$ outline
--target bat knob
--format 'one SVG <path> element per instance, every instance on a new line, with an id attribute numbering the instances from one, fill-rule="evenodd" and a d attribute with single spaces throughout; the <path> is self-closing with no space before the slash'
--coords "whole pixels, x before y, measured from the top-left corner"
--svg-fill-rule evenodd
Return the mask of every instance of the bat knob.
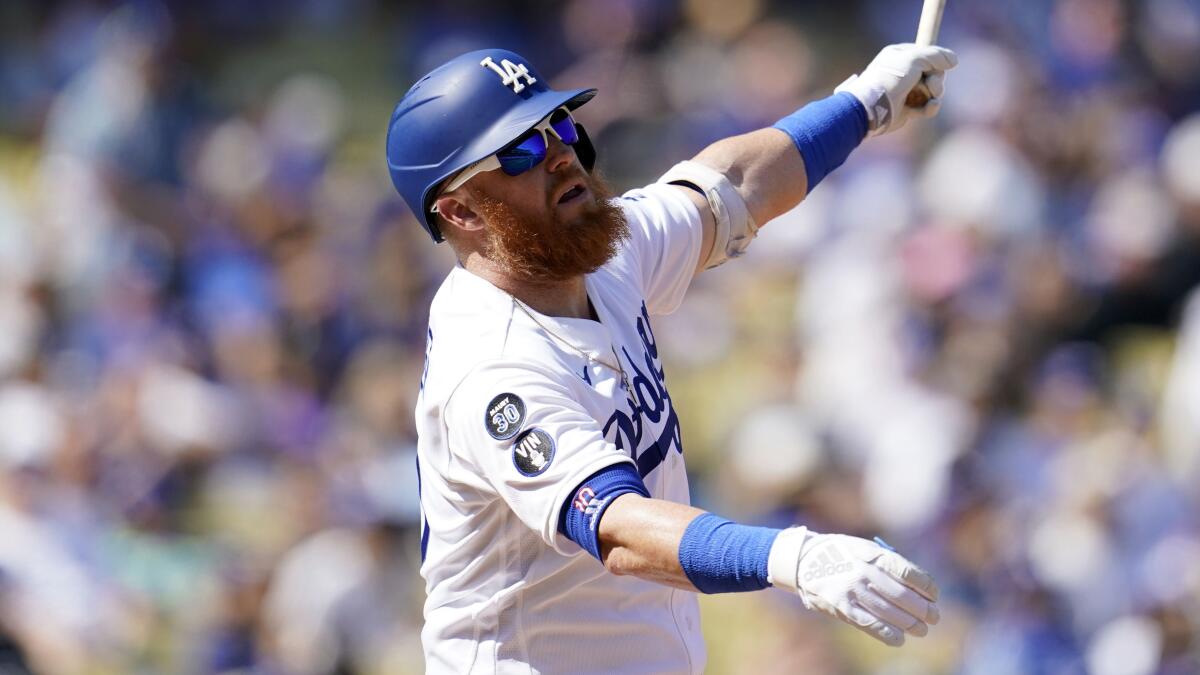
<path id="1" fill-rule="evenodd" d="M 915 86 L 908 94 L 905 100 L 906 107 L 915 108 L 921 108 L 926 105 L 932 97 L 922 77 L 922 81 Z"/>

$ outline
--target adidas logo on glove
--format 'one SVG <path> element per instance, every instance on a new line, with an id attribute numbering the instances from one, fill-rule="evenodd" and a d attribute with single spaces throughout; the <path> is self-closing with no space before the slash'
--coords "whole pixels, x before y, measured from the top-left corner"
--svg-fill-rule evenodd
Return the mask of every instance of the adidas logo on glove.
<path id="1" fill-rule="evenodd" d="M 851 563 L 841 553 L 837 547 L 830 547 L 825 551 L 821 552 L 805 571 L 802 579 L 804 583 L 851 570 Z"/>

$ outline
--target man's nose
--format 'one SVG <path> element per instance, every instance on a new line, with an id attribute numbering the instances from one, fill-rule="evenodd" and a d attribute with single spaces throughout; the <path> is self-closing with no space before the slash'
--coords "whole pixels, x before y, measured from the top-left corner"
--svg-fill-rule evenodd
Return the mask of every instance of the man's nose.
<path id="1" fill-rule="evenodd" d="M 551 133 L 546 133 L 547 143 L 547 171 L 552 173 L 565 168 L 569 166 L 575 157 L 574 149 L 563 143 L 558 137 Z"/>

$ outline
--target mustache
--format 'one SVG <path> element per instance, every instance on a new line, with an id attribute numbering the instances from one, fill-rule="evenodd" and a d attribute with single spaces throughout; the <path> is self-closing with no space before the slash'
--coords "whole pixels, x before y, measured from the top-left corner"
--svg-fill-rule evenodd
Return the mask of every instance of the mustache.
<path id="1" fill-rule="evenodd" d="M 551 204 L 548 213 L 535 216 L 523 214 L 504 201 L 491 197 L 481 200 L 480 209 L 489 225 L 483 255 L 504 266 L 514 276 L 533 280 L 558 281 L 593 272 L 609 261 L 619 250 L 621 242 L 629 238 L 629 231 L 624 212 L 619 203 L 613 199 L 613 191 L 601 175 L 594 173 L 560 181 L 556 186 L 556 191 L 577 183 L 585 186 L 592 192 L 593 202 L 584 206 L 580 215 L 569 221 L 563 221 Z"/>
<path id="2" fill-rule="evenodd" d="M 547 194 L 547 204 L 552 207 L 558 204 L 561 200 L 561 196 L 575 186 L 581 186 L 591 188 L 590 181 L 591 176 L 584 173 L 580 173 L 569 177 L 565 178 L 552 185 Z M 611 194 L 606 194 L 605 198 L 611 198 Z M 593 187 L 593 194 L 597 194 L 595 189 Z"/>

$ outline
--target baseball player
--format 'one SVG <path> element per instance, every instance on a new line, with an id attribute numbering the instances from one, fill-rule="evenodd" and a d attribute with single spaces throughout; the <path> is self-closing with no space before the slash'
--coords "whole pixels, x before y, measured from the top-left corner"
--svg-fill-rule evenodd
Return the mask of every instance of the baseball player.
<path id="1" fill-rule="evenodd" d="M 593 169 L 596 150 L 571 112 L 595 96 L 596 89 L 553 90 L 528 60 L 507 50 L 489 49 L 460 55 L 418 80 L 394 109 L 387 135 L 387 162 L 395 186 L 435 242 L 448 242 L 458 259 L 431 303 L 425 368 L 417 410 L 423 574 L 427 584 L 423 641 L 428 673 L 700 673 L 706 660 L 695 594 L 781 589 L 893 646 L 938 622 L 937 587 L 929 575 L 893 551 L 867 540 L 796 527 L 780 530 L 738 524 L 691 506 L 679 420 L 666 384 L 651 317 L 677 309 L 694 275 L 744 253 L 761 226 L 796 205 L 867 136 L 895 131 L 911 118 L 935 116 L 954 54 L 940 47 L 890 45 L 860 74 L 768 128 L 718 141 L 649 185 L 614 198 Z M 922 80 L 932 97 L 920 108 L 906 107 L 906 97 Z"/>

